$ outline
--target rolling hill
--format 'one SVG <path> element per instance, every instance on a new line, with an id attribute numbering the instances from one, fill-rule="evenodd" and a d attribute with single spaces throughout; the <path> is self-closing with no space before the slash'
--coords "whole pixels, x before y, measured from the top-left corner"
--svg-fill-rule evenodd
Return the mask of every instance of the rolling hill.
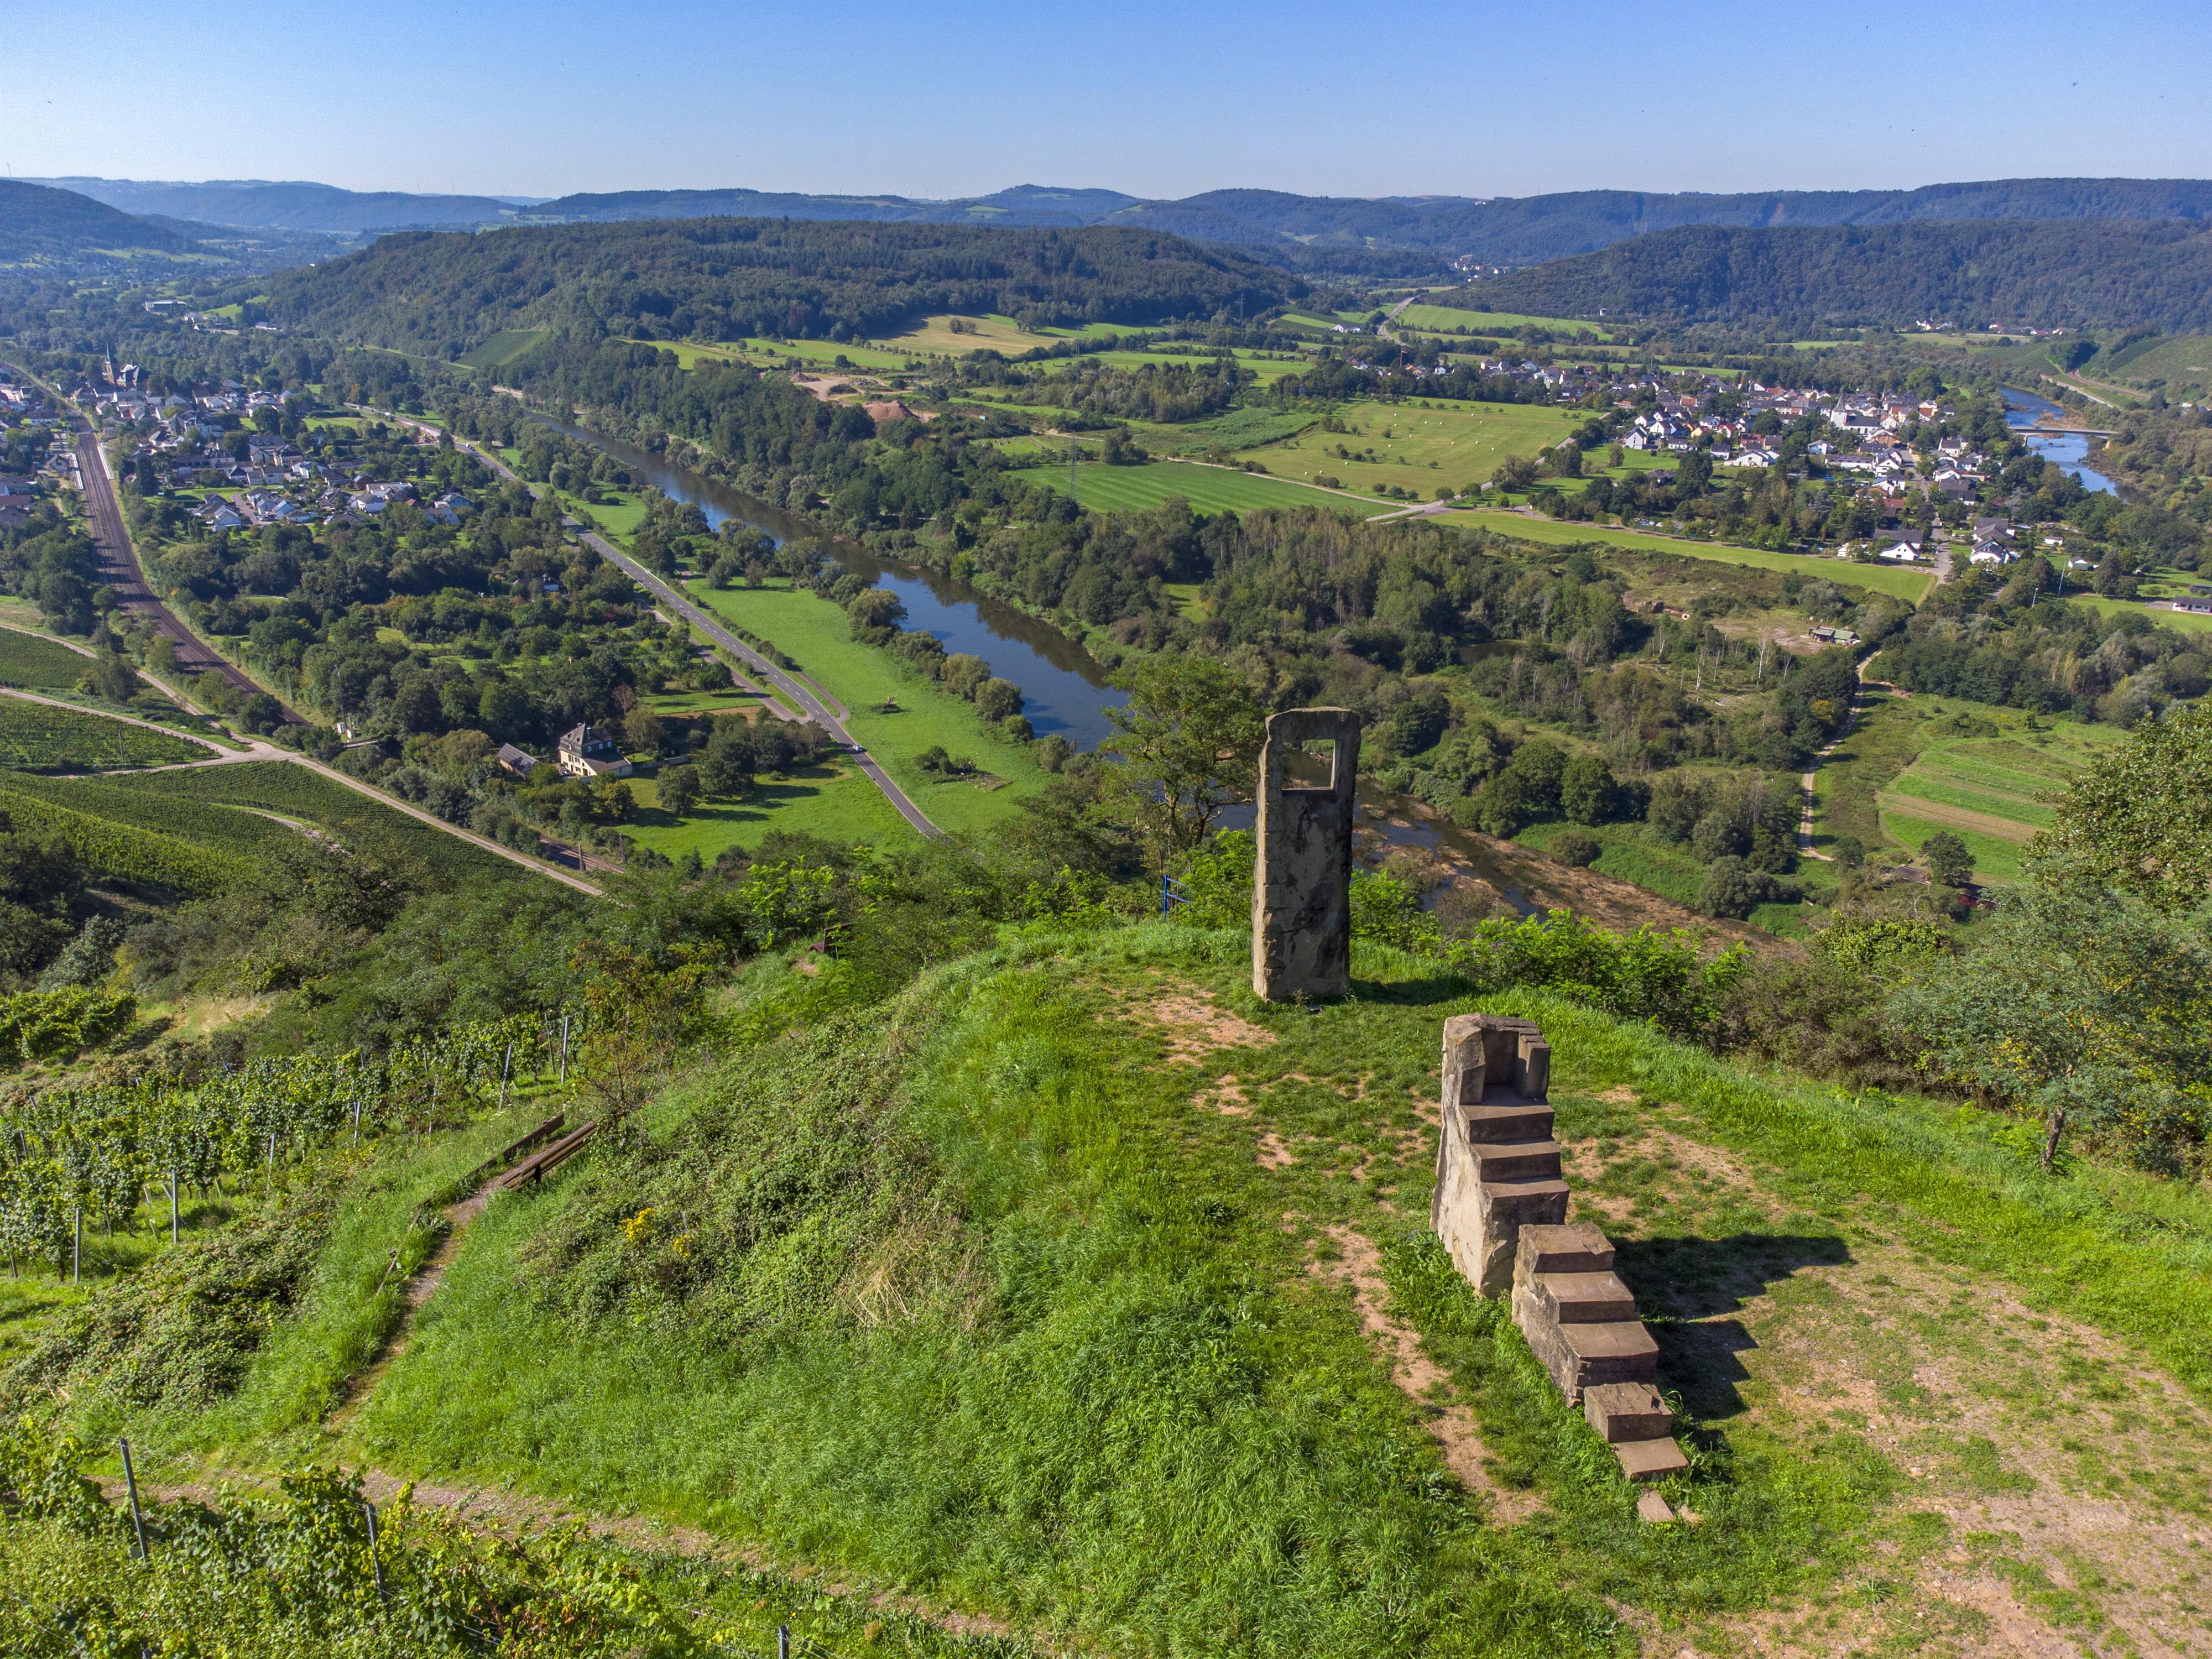
<path id="1" fill-rule="evenodd" d="M 732 216 L 1038 228 L 1115 224 L 1248 249 L 1281 265 L 1338 270 L 1436 270 L 1453 261 L 1515 266 L 1596 251 L 1626 240 L 1693 224 L 1741 228 L 1887 224 L 1990 220 L 2187 222 L 2212 220 L 2212 181 L 2185 179 L 2051 179 L 1947 183 L 1911 189 L 1719 194 L 1591 190 L 1510 198 L 1439 195 L 1370 198 L 1311 197 L 1270 190 L 1222 189 L 1178 199 L 1149 199 L 1117 191 L 1025 185 L 981 196 L 940 199 L 766 191 L 742 187 L 575 193 L 551 199 L 352 191 L 316 183 L 248 180 L 186 184 L 76 178 L 44 179 L 134 214 L 155 213 L 236 228 L 367 234 L 402 228 Z"/>
<path id="2" fill-rule="evenodd" d="M 1246 256 L 1147 231 L 1105 228 L 1019 229 L 953 226 L 797 222 L 762 219 L 696 219 L 690 221 L 527 228 L 481 234 L 401 232 L 341 261 L 282 276 L 268 289 L 270 318 L 333 337 L 454 358 L 507 328 L 591 321 L 650 338 L 782 332 L 839 338 L 887 333 L 929 313 L 1035 313 L 1045 321 L 1146 325 L 1182 318 L 1259 313 L 1304 291 L 1297 279 Z"/>
<path id="3" fill-rule="evenodd" d="M 173 257 L 197 252 L 197 243 L 177 230 L 149 222 L 72 191 L 10 179 L 0 181 L 0 264 L 70 264 L 140 256 Z"/>
<path id="4" fill-rule="evenodd" d="M 2019 326 L 2212 328 L 2212 232 L 2189 223 L 2101 221 L 2067 222 L 2013 221 L 1744 228 L 1698 226 L 1665 231 L 1499 276 L 1479 287 L 1485 303 L 1494 310 L 1563 316 L 1634 315 L 1674 321 L 1770 322 L 1790 328 L 1942 321 L 1971 328 L 1993 322 Z"/>

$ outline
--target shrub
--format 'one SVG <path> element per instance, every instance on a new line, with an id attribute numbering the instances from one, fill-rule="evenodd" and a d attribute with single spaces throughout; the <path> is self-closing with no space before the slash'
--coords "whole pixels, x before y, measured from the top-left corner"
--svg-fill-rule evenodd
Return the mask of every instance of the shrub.
<path id="1" fill-rule="evenodd" d="M 1595 837 L 1583 830 L 1570 830 L 1559 836 L 1552 843 L 1551 854 L 1560 862 L 1573 867 L 1587 867 L 1596 860 L 1603 848 Z"/>

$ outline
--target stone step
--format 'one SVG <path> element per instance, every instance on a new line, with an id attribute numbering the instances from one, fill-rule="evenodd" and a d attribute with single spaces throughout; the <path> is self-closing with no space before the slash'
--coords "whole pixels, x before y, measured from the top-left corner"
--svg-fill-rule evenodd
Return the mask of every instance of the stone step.
<path id="1" fill-rule="evenodd" d="M 1547 1104 L 1520 1102 L 1516 1097 L 1507 1103 L 1462 1108 L 1469 1141 L 1480 1144 L 1548 1139 L 1553 1134 L 1554 1109 Z"/>
<path id="2" fill-rule="evenodd" d="M 1605 1383 L 1654 1382 L 1657 1374 L 1657 1346 L 1639 1321 L 1560 1324 L 1549 1319 L 1528 1291 L 1516 1291 L 1514 1312 L 1533 1352 L 1571 1404 L 1579 1407 L 1588 1389 Z"/>
<path id="3" fill-rule="evenodd" d="M 1518 1227 L 1549 1224 L 1564 1212 L 1568 1194 L 1567 1182 L 1555 1176 L 1549 1177 L 1480 1181 L 1479 1187 L 1480 1200 L 1486 1216 L 1497 1222 L 1515 1224 Z"/>
<path id="4" fill-rule="evenodd" d="M 1615 1273 L 1608 1272 L 1545 1273 L 1534 1278 L 1537 1301 L 1557 1323 L 1566 1324 L 1594 1323 L 1601 1324 L 1637 1321 L 1638 1310 L 1634 1297 Z"/>
<path id="5" fill-rule="evenodd" d="M 1473 1148 L 1478 1181 L 1485 1184 L 1507 1182 L 1558 1179 L 1561 1174 L 1560 1149 L 1558 1143 L 1548 1139 L 1502 1143 L 1477 1143 Z"/>
<path id="6" fill-rule="evenodd" d="M 1672 1425 L 1671 1415 L 1656 1389 L 1647 1382 L 1602 1383 L 1586 1389 L 1583 1403 L 1586 1419 L 1594 1431 L 1610 1444 L 1650 1440 L 1668 1437 Z"/>
<path id="7" fill-rule="evenodd" d="M 1517 1241 L 1516 1279 L 1527 1279 L 1550 1273 L 1605 1272 L 1613 1267 L 1614 1249 L 1599 1228 L 1589 1223 L 1524 1228 Z"/>
<path id="8" fill-rule="evenodd" d="M 1617 1443 L 1612 1448 L 1626 1475 L 1632 1481 L 1654 1481 L 1687 1470 L 1687 1459 L 1671 1437 Z"/>

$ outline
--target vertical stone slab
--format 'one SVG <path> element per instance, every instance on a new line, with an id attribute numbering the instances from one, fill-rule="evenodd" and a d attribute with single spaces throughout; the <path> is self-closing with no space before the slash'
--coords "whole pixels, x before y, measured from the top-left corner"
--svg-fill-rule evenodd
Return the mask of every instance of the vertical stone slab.
<path id="1" fill-rule="evenodd" d="M 1271 1002 L 1334 997 L 1349 994 L 1349 896 L 1360 719 L 1352 710 L 1323 708 L 1285 711 L 1269 718 L 1260 765 L 1253 919 L 1253 981 L 1255 994 Z M 1334 745 L 1332 777 L 1325 787 L 1291 787 L 1285 762 L 1301 743 L 1328 739 Z"/>

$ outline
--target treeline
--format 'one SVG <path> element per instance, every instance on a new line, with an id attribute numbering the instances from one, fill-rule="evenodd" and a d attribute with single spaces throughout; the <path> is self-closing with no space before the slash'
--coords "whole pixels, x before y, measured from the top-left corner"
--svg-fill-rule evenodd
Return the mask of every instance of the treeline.
<path id="1" fill-rule="evenodd" d="M 1771 321 L 1784 326 L 1948 321 L 1970 329 L 1991 322 L 2080 328 L 2154 325 L 2184 332 L 2212 330 L 2212 233 L 2196 224 L 2100 220 L 2066 222 L 1985 221 L 1856 226 L 1734 228 L 1702 225 L 1668 230 L 1500 276 L 1481 286 L 1483 301 L 1496 309 L 1566 316 L 1627 313 L 1669 320 Z"/>
<path id="2" fill-rule="evenodd" d="M 506 328 L 586 322 L 650 338 L 733 338 L 771 335 L 849 340 L 895 332 L 928 314 L 1000 313 L 1035 325 L 1135 324 L 1260 313 L 1304 291 L 1297 280 L 1244 256 L 1152 232 L 1114 228 L 1004 229 L 954 226 L 710 219 L 520 228 L 483 234 L 402 233 L 386 236 L 356 255 L 275 278 L 266 304 L 271 319 L 327 336 L 452 360 Z"/>

